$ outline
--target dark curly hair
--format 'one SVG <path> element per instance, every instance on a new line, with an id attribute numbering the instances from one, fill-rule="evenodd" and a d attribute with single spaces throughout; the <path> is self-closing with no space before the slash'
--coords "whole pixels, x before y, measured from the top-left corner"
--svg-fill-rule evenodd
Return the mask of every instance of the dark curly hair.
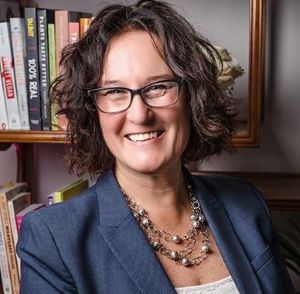
<path id="1" fill-rule="evenodd" d="M 184 17 L 180 15 L 168 4 L 160 1 L 148 0 L 140 0 L 136 4 L 127 6 L 121 5 L 110 5 L 101 10 L 95 18 L 86 34 L 77 42 L 69 45 L 63 49 L 60 62 L 61 73 L 52 84 L 51 97 L 58 105 L 58 115 L 65 115 L 68 120 L 67 155 L 69 170 L 79 175 L 87 173 L 94 176 L 103 174 L 114 166 L 114 159 L 103 138 L 98 118 L 97 108 L 94 104 L 93 99 L 88 96 L 86 89 L 96 88 L 101 75 L 104 54 L 111 39 L 117 35 L 130 30 L 144 30 L 159 37 L 163 47 L 162 56 L 176 77 L 183 79 L 187 90 L 188 108 L 190 114 L 191 130 L 189 142 L 183 156 L 183 164 L 198 160 L 202 160 L 214 154 L 218 154 L 224 149 L 229 151 L 234 149 L 231 140 L 234 129 L 234 122 L 232 110 L 233 101 L 225 97 L 217 82 L 219 55 L 210 42 L 199 34 Z"/>

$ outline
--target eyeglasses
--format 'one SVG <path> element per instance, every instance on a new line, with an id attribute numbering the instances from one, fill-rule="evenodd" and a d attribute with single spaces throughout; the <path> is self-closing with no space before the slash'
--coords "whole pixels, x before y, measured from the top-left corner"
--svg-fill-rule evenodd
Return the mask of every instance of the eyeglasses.
<path id="1" fill-rule="evenodd" d="M 133 98 L 136 94 L 140 95 L 144 103 L 148 106 L 154 108 L 160 108 L 169 106 L 176 103 L 178 99 L 183 80 L 175 79 L 173 80 L 165 80 L 152 83 L 143 87 L 139 89 L 132 89 L 121 87 L 100 88 L 87 90 L 87 94 L 94 99 L 95 103 L 97 107 L 101 112 L 108 113 L 118 113 L 126 111 L 131 105 Z"/>

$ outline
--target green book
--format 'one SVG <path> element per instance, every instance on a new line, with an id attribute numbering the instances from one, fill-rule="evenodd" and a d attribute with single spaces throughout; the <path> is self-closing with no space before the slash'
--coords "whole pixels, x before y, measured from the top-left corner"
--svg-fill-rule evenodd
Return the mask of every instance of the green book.
<path id="1" fill-rule="evenodd" d="M 59 203 L 67 200 L 83 191 L 88 188 L 88 182 L 87 180 L 83 180 L 81 179 L 71 184 L 61 188 L 57 190 L 53 193 L 53 203 Z"/>

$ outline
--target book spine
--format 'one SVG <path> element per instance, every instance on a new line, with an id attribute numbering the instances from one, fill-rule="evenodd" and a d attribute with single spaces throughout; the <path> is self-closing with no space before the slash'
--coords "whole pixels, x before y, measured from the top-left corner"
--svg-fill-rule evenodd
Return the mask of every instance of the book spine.
<path id="1" fill-rule="evenodd" d="M 13 61 L 12 56 L 10 36 L 10 30 L 8 22 L 2 22 L 0 25 L 0 60 L 1 74 L 6 105 L 7 114 L 8 120 L 8 125 L 10 129 L 21 129 L 20 117 L 19 114 L 17 96 L 14 75 Z"/>
<path id="2" fill-rule="evenodd" d="M 5 100 L 4 93 L 1 80 L 0 81 L 0 130 L 4 130 L 8 129 L 8 120 L 7 116 Z"/>
<path id="3" fill-rule="evenodd" d="M 0 216 L 0 263 L 1 277 L 2 281 L 3 293 L 12 294 L 12 287 L 10 277 L 8 262 L 5 245 L 4 240 L 3 228 L 1 218 Z"/>
<path id="4" fill-rule="evenodd" d="M 6 249 L 8 261 L 9 269 L 11 280 L 13 293 L 15 294 L 19 293 L 20 289 L 19 278 L 17 266 L 15 247 L 14 248 L 13 240 L 10 223 L 8 209 L 7 200 L 5 196 L 1 194 L 0 199 L 0 204 L 1 218 L 3 229 L 4 241 Z"/>
<path id="5" fill-rule="evenodd" d="M 55 45 L 55 27 L 54 23 L 48 23 L 48 42 L 49 62 L 49 75 L 50 83 L 53 82 L 56 76 L 56 64 Z M 55 112 L 56 114 L 56 107 L 55 103 L 51 102 L 51 129 L 53 130 L 57 130 L 56 126 L 57 124 L 56 117 Z"/>
<path id="6" fill-rule="evenodd" d="M 47 18 L 47 10 L 43 9 L 37 11 L 38 34 L 39 54 L 39 63 L 40 85 L 41 98 L 42 110 L 42 126 L 43 130 L 50 130 L 51 125 L 50 110 L 50 101 L 48 93 L 49 89 L 49 75 L 48 52 L 48 41 Z"/>
<path id="7" fill-rule="evenodd" d="M 81 17 L 80 20 L 80 37 L 81 37 L 85 34 L 89 27 L 92 21 L 92 18 L 90 17 Z"/>
<path id="8" fill-rule="evenodd" d="M 27 52 L 27 62 L 26 66 L 27 74 L 27 84 L 28 98 L 30 126 L 30 130 L 41 130 L 42 128 L 41 112 L 40 89 L 39 81 L 38 60 L 38 51 L 37 36 L 36 13 L 36 9 L 27 7 L 24 9 L 26 34 Z"/>
<path id="9" fill-rule="evenodd" d="M 27 98 L 26 79 L 25 63 L 26 53 L 25 34 L 25 30 L 24 19 L 20 18 L 11 18 L 10 20 L 11 34 L 14 62 L 15 73 L 18 102 L 19 110 L 21 125 L 21 129 L 26 130 L 30 129 L 29 123 L 28 104 Z"/>
<path id="10" fill-rule="evenodd" d="M 18 234 L 16 222 L 16 217 L 14 208 L 13 203 L 12 201 L 8 201 L 8 208 L 10 221 L 12 234 L 14 244 L 15 248 L 16 249 L 18 238 Z M 19 275 L 20 277 L 20 259 L 17 254 L 16 256 L 17 262 L 17 266 Z"/>
<path id="11" fill-rule="evenodd" d="M 73 43 L 77 42 L 79 39 L 79 23 L 77 22 L 69 22 L 69 42 L 70 44 Z"/>
<path id="12" fill-rule="evenodd" d="M 59 63 L 61 58 L 61 53 L 63 48 L 68 45 L 69 41 L 68 22 L 69 22 L 68 11 L 66 10 L 56 10 L 55 13 L 55 29 L 56 49 L 56 71 L 58 75 L 60 71 L 59 67 Z"/>

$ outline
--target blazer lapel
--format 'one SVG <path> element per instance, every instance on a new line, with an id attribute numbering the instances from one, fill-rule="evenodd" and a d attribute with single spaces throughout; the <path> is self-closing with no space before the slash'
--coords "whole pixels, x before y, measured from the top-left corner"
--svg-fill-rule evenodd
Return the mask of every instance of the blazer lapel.
<path id="1" fill-rule="evenodd" d="M 261 288 L 251 264 L 236 234 L 224 207 L 219 199 L 214 196 L 201 182 L 198 177 L 197 181 L 196 179 L 190 178 L 193 189 L 199 199 L 200 204 L 210 229 L 211 230 L 221 254 L 228 269 L 240 293 L 262 293 Z"/>
<path id="2" fill-rule="evenodd" d="M 97 191 L 100 214 L 100 224 L 99 229 L 105 241 L 110 248 L 113 254 L 127 273 L 129 277 L 141 293 L 176 293 L 168 277 L 162 267 L 155 253 L 132 214 L 123 196 L 113 173 L 109 172 L 105 177 L 101 178 L 97 184 Z"/>

